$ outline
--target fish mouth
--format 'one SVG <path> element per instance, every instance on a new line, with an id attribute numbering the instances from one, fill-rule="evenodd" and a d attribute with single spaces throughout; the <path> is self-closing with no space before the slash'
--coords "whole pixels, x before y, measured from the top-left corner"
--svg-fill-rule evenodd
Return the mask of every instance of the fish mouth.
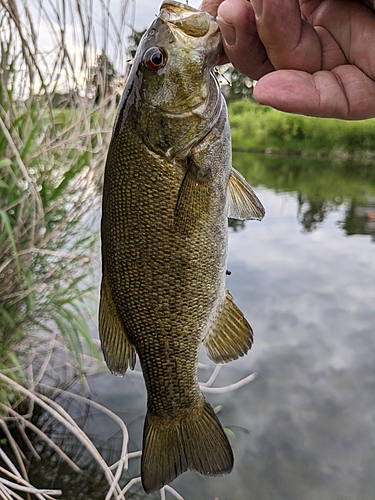
<path id="1" fill-rule="evenodd" d="M 161 5 L 160 12 L 160 18 L 171 26 L 176 28 L 181 32 L 188 36 L 196 38 L 208 37 L 219 31 L 216 19 L 205 12 L 199 11 L 191 6 L 172 0 L 167 0 Z"/>

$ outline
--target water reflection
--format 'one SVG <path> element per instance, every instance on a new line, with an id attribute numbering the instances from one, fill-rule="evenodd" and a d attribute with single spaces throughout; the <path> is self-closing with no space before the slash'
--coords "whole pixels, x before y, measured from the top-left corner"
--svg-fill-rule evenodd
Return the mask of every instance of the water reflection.
<path id="1" fill-rule="evenodd" d="M 372 235 L 372 241 L 375 242 L 375 197 L 369 197 L 359 202 L 355 200 L 351 200 L 347 209 L 345 217 L 343 221 L 339 221 L 339 224 L 348 236 L 357 234 L 364 235 Z"/>
<path id="2" fill-rule="evenodd" d="M 331 204 L 324 200 L 309 200 L 307 196 L 297 193 L 298 206 L 297 219 L 301 223 L 303 227 L 305 232 L 311 232 L 317 229 L 321 223 L 325 220 L 329 212 L 331 212 L 333 208 Z"/>
<path id="3" fill-rule="evenodd" d="M 339 226 L 344 230 L 346 235 L 370 235 L 375 242 L 375 164 L 369 161 L 360 163 L 352 160 L 340 161 L 335 160 L 294 157 L 280 157 L 234 153 L 234 164 L 253 184 L 266 186 L 277 192 L 295 193 L 298 203 L 297 218 L 306 232 L 312 232 L 320 226 L 331 212 L 336 211 L 338 207 L 345 205 L 345 212 L 343 219 L 339 221 Z M 236 229 L 244 226 L 238 225 Z"/>
<path id="4" fill-rule="evenodd" d="M 280 158 L 238 154 L 234 158 L 235 165 L 255 188 L 266 209 L 266 216 L 263 222 L 230 223 L 228 288 L 254 328 L 255 344 L 249 355 L 229 364 L 219 374 L 218 385 L 232 383 L 255 370 L 259 375 L 252 383 L 232 393 L 207 396 L 212 404 L 222 406 L 220 417 L 224 425 L 233 431 L 232 443 L 235 455 L 235 468 L 231 475 L 220 478 L 203 477 L 193 472 L 185 473 L 172 483 L 185 499 L 254 500 L 373 500 L 375 488 L 375 262 L 374 251 L 375 167 L 369 164 L 337 163 L 328 161 L 297 158 Z M 121 379 L 108 374 L 91 382 L 94 398 L 118 413 L 128 425 L 131 439 L 131 450 L 140 449 L 143 419 L 146 406 L 144 385 L 141 378 L 130 374 Z M 94 433 L 110 437 L 115 430 L 92 419 L 90 425 Z M 132 473 L 139 474 L 139 461 L 135 460 Z M 208 362 L 203 352 L 202 361 Z"/>

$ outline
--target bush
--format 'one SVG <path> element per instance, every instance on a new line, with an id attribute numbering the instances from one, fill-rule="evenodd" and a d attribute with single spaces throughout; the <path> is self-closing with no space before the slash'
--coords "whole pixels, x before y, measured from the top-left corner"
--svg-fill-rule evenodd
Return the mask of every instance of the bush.
<path id="1" fill-rule="evenodd" d="M 322 119 L 284 113 L 269 108 L 263 107 L 252 101 L 237 101 L 229 105 L 229 115 L 231 124 L 233 147 L 237 149 L 261 149 L 288 150 L 306 152 L 317 152 L 329 154 L 360 154 L 373 153 L 375 149 L 375 119 L 360 121 L 346 122 L 334 119 Z"/>

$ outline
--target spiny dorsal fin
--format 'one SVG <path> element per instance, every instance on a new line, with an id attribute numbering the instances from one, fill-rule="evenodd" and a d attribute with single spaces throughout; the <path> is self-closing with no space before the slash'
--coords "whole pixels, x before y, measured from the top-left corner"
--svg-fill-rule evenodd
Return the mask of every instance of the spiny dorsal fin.
<path id="1" fill-rule="evenodd" d="M 133 370 L 135 365 L 136 360 L 135 349 L 133 345 L 129 340 L 125 331 L 112 296 L 107 276 L 103 272 L 99 310 L 99 333 L 104 357 L 108 367 L 113 373 L 120 376 L 124 375 L 128 367 Z"/>
<path id="2" fill-rule="evenodd" d="M 228 194 L 229 210 L 228 217 L 231 218 L 241 220 L 253 220 L 251 219 L 261 220 L 265 214 L 265 209 L 252 188 L 251 187 L 239 172 L 232 168 L 228 185 Z"/>
<path id="3" fill-rule="evenodd" d="M 225 300 L 214 321 L 210 331 L 203 340 L 203 344 L 207 351 L 209 357 L 216 363 L 225 363 L 244 355 L 251 347 L 253 340 L 253 334 L 252 329 L 242 313 L 234 302 L 230 292 L 226 290 Z"/>
<path id="4" fill-rule="evenodd" d="M 178 420 L 174 420 L 155 416 L 147 411 L 144 428 L 141 472 L 143 488 L 148 493 L 160 489 L 188 469 L 196 470 L 202 474 L 212 476 L 219 476 L 231 472 L 233 465 L 233 453 L 227 437 L 214 411 L 202 396 L 202 408 L 192 408 L 189 416 Z"/>

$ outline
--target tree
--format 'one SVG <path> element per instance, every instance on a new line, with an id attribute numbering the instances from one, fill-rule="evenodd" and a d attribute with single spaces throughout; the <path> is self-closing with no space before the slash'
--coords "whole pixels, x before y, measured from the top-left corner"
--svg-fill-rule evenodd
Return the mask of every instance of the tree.
<path id="1" fill-rule="evenodd" d="M 130 52 L 131 58 L 134 58 L 139 44 L 144 34 L 147 30 L 139 31 L 133 30 L 131 35 L 128 39 Z"/>
<path id="2" fill-rule="evenodd" d="M 90 82 L 94 96 L 95 104 L 99 104 L 101 100 L 109 94 L 113 92 L 115 77 L 116 79 L 117 73 L 113 65 L 104 51 L 99 55 L 97 56 L 95 64 L 91 69 L 91 75 Z"/>
<path id="3" fill-rule="evenodd" d="M 252 99 L 254 86 L 254 81 L 245 75 L 241 73 L 235 68 L 230 64 L 222 72 L 224 78 L 228 80 L 229 84 L 223 88 L 223 92 L 228 102 L 241 99 Z"/>

